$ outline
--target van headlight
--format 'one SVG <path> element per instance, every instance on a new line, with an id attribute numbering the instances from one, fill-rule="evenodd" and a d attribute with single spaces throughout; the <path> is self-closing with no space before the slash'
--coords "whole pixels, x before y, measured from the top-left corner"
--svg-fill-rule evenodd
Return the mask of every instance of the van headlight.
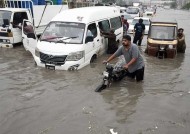
<path id="1" fill-rule="evenodd" d="M 75 52 L 71 53 L 68 55 L 66 60 L 69 61 L 77 61 L 84 57 L 84 51 L 77 51 L 79 52 Z"/>
<path id="2" fill-rule="evenodd" d="M 173 45 L 169 45 L 169 47 L 168 45 L 169 49 L 173 49 Z"/>
<path id="3" fill-rule="evenodd" d="M 36 57 L 40 57 L 40 52 L 38 48 L 35 48 L 35 55 Z"/>

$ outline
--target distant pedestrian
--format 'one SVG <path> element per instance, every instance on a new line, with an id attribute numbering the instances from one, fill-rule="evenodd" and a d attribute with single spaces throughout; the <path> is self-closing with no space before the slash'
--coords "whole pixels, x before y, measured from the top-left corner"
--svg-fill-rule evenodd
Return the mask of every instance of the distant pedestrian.
<path id="1" fill-rule="evenodd" d="M 177 48 L 177 52 L 181 53 L 185 53 L 186 47 L 185 36 L 183 32 L 185 30 L 183 28 L 179 28 L 178 31 L 177 39 L 178 41 Z"/>
<path id="2" fill-rule="evenodd" d="M 143 19 L 140 18 L 139 21 L 139 23 L 136 23 L 134 27 L 134 34 L 133 32 L 134 36 L 133 43 L 137 44 L 138 41 L 138 46 L 141 46 L 141 43 L 144 35 L 145 29 L 145 25 L 143 23 Z"/>
<path id="3" fill-rule="evenodd" d="M 127 19 L 124 19 L 123 24 L 123 35 L 127 35 L 128 30 L 129 26 L 129 22 L 128 24 Z"/>

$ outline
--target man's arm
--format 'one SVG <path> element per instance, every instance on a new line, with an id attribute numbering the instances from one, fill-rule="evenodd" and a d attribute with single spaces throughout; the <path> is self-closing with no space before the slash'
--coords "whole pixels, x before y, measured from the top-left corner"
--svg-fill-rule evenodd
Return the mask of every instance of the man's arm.
<path id="1" fill-rule="evenodd" d="M 116 35 L 112 34 L 104 35 L 105 34 L 101 35 L 107 38 L 115 38 Z"/>
<path id="2" fill-rule="evenodd" d="M 132 58 L 131 61 L 124 65 L 124 69 L 125 67 L 126 69 L 137 61 L 137 58 Z"/>
<path id="3" fill-rule="evenodd" d="M 120 56 L 121 54 L 122 56 L 122 51 L 121 47 L 119 48 L 118 49 L 118 50 L 105 61 L 103 61 L 103 63 L 107 63 L 114 59 L 115 58 Z"/>
<path id="4" fill-rule="evenodd" d="M 129 27 L 129 23 L 127 21 L 127 25 L 126 23 L 127 27 L 126 31 L 128 31 Z"/>
<path id="5" fill-rule="evenodd" d="M 116 59 L 116 55 L 114 54 L 110 56 L 105 62 L 107 63 L 114 59 L 115 57 Z"/>
<path id="6" fill-rule="evenodd" d="M 133 36 L 135 36 L 136 28 L 136 23 L 133 30 Z"/>
<path id="7" fill-rule="evenodd" d="M 143 23 L 143 30 L 142 34 L 141 39 L 143 39 L 145 31 L 145 25 Z"/>
<path id="8" fill-rule="evenodd" d="M 185 35 L 183 34 L 182 38 L 178 38 L 180 42 L 181 41 L 185 40 Z"/>

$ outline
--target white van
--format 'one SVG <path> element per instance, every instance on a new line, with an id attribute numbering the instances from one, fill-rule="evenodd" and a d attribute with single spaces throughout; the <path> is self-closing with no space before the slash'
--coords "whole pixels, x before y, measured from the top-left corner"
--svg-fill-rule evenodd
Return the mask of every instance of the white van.
<path id="1" fill-rule="evenodd" d="M 43 33 L 41 37 L 37 42 L 36 37 L 33 33 L 27 33 L 23 31 L 22 33 L 23 39 L 23 44 L 26 50 L 28 50 L 33 54 L 34 59 L 38 66 L 45 67 L 50 69 L 67 70 L 80 69 L 90 63 L 100 55 L 106 52 L 107 46 L 107 39 L 100 35 L 100 27 L 104 31 L 110 32 L 110 28 L 114 28 L 115 32 L 117 41 L 121 41 L 123 34 L 123 29 L 121 20 L 120 16 L 120 12 L 117 8 L 113 7 L 99 7 L 87 7 L 67 10 L 63 11 L 54 17 L 48 25 Z"/>

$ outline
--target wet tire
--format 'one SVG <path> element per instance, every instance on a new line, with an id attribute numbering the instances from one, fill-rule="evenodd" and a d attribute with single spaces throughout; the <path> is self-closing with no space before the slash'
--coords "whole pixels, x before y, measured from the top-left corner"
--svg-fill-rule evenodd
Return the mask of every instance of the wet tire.
<path id="1" fill-rule="evenodd" d="M 106 88 L 107 86 L 104 84 L 102 84 L 98 86 L 95 90 L 95 92 L 100 92 Z"/>
<path id="2" fill-rule="evenodd" d="M 90 63 L 93 63 L 96 59 L 97 58 L 96 55 L 93 55 L 90 61 Z"/>

